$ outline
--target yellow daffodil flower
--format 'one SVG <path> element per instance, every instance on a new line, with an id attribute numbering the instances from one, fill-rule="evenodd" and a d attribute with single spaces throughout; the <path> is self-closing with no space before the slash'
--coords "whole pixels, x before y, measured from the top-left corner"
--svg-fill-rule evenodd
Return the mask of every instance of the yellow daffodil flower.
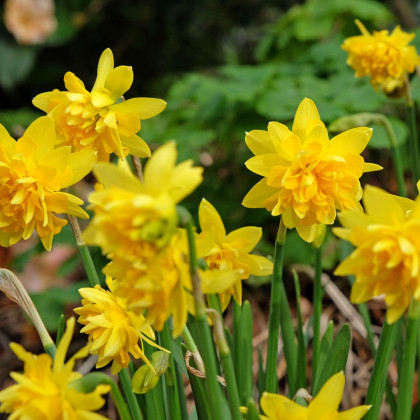
<path id="1" fill-rule="evenodd" d="M 43 93 L 35 97 L 33 101 L 34 105 L 48 114 L 54 119 L 57 129 L 59 144 L 64 145 L 70 145 L 75 151 L 84 150 L 92 150 L 97 152 L 98 161 L 108 161 L 110 153 L 116 153 L 121 159 L 129 153 L 141 157 L 150 157 L 150 150 L 146 143 L 137 134 L 141 128 L 140 120 L 148 119 L 160 113 L 166 106 L 166 102 L 160 99 L 148 98 L 134 98 L 126 100 L 121 100 L 122 95 L 131 87 L 133 80 L 133 72 L 131 67 L 125 66 L 114 67 L 114 58 L 110 49 L 106 49 L 102 54 L 99 61 L 96 81 L 91 92 L 86 89 L 82 81 L 71 72 L 67 72 L 64 77 L 66 91 L 55 90 Z"/>
<path id="2" fill-rule="evenodd" d="M 406 74 L 414 72 L 416 66 L 420 65 L 420 58 L 414 46 L 408 45 L 416 35 L 410 34 L 401 30 L 400 26 L 396 26 L 390 35 L 388 30 L 374 31 L 371 35 L 359 20 L 355 21 L 361 32 L 361 35 L 350 37 L 345 40 L 341 48 L 349 53 L 347 62 L 355 71 L 357 77 L 370 76 L 370 82 L 376 89 L 380 87 L 386 94 L 397 94 L 401 93 L 405 85 L 405 80 Z"/>
<path id="3" fill-rule="evenodd" d="M 70 147 L 66 146 L 55 149 L 56 137 L 53 119 L 49 117 L 41 117 L 31 124 L 20 139 L 16 141 L 9 135 L 4 127 L 0 125 L 0 245 L 5 247 L 12 245 L 22 239 L 28 239 L 32 234 L 36 230 L 45 248 L 50 251 L 53 238 L 68 221 L 58 217 L 54 214 L 67 214 L 85 218 L 89 217 L 80 206 L 84 202 L 73 195 L 59 191 L 76 183 L 90 171 L 95 160 L 94 152 L 88 151 L 83 151 L 71 153 Z"/>
<path id="4" fill-rule="evenodd" d="M 340 413 L 337 411 L 342 398 L 345 382 L 344 373 L 340 372 L 331 377 L 325 384 L 313 400 L 309 403 L 308 407 L 304 407 L 283 396 L 264 392 L 261 398 L 260 405 L 266 417 L 262 416 L 260 417 L 265 420 L 360 420 L 369 410 L 371 406 L 359 406 Z"/>
<path id="5" fill-rule="evenodd" d="M 130 359 L 130 352 L 136 359 L 141 358 L 147 365 L 152 366 L 143 351 L 143 340 L 156 347 L 161 348 L 152 341 L 156 339 L 153 330 L 142 315 L 138 315 L 126 310 L 126 306 L 123 300 L 116 297 L 112 292 L 112 278 L 107 277 L 107 284 L 110 290 L 104 290 L 98 285 L 93 288 L 82 288 L 78 290 L 82 298 L 82 306 L 73 310 L 79 315 L 78 322 L 85 325 L 80 332 L 89 334 L 89 353 L 98 355 L 97 368 L 101 368 L 112 361 L 111 373 L 116 374 L 123 368 L 128 366 Z M 139 339 L 141 347 L 138 345 Z"/>
<path id="6" fill-rule="evenodd" d="M 138 313 L 145 313 L 146 320 L 158 331 L 162 330 L 165 322 L 172 316 L 173 320 L 173 337 L 180 336 L 187 320 L 188 313 L 194 313 L 194 304 L 192 294 L 192 285 L 189 265 L 187 236 L 185 230 L 179 229 L 173 235 L 169 244 L 153 258 L 145 261 L 140 264 L 134 264 L 117 256 L 112 261 L 104 270 L 106 274 L 115 278 L 114 286 L 116 295 L 124 299 L 128 309 Z M 236 270 L 198 270 L 201 278 L 202 291 L 206 294 L 219 293 L 231 287 L 236 282 L 240 280 L 240 272 Z"/>
<path id="7" fill-rule="evenodd" d="M 355 275 L 356 279 L 351 292 L 351 302 L 356 303 L 361 303 L 373 297 L 385 294 L 385 301 L 388 307 L 387 316 L 387 322 L 391 324 L 398 320 L 408 308 L 412 297 L 420 302 L 420 203 L 419 198 L 415 201 L 392 195 L 376 187 L 366 186 L 363 199 L 365 213 L 358 210 L 348 210 L 339 214 L 339 219 L 343 227 L 332 229 L 336 235 L 352 243 L 356 248 L 351 255 L 336 268 L 335 275 Z"/>
<path id="8" fill-rule="evenodd" d="M 269 122 L 268 131 L 254 130 L 246 134 L 246 143 L 255 156 L 246 162 L 247 168 L 264 177 L 248 193 L 242 202 L 245 207 L 256 208 L 264 207 L 271 212 L 273 216 L 282 215 L 284 225 L 288 228 L 296 228 L 300 236 L 307 242 L 311 242 L 316 238 L 318 229 L 321 224 L 332 224 L 336 216 L 336 209 L 340 210 L 358 207 L 362 194 L 359 179 L 364 172 L 382 169 L 377 164 L 365 163 L 360 154 L 365 148 L 372 134 L 372 129 L 365 127 L 355 128 L 344 132 L 329 140 L 328 133 L 312 100 L 304 99 L 298 107 L 291 132 L 285 125 L 275 122 Z"/>
<path id="9" fill-rule="evenodd" d="M 192 161 L 189 160 L 176 165 L 177 152 L 175 142 L 169 142 L 155 151 L 145 166 L 143 183 L 133 175 L 126 163 L 120 162 L 119 166 L 103 163 L 95 165 L 94 172 L 101 186 L 98 190 L 89 195 L 90 207 L 94 213 L 94 217 L 84 233 L 84 238 L 87 243 L 101 247 L 103 253 L 113 259 L 117 254 L 125 260 L 138 264 L 143 260 L 154 257 L 157 251 L 166 245 L 169 241 L 176 228 L 176 204 L 193 191 L 202 182 L 202 168 L 192 166 Z"/>
<path id="10" fill-rule="evenodd" d="M 73 386 L 73 382 L 81 378 L 81 374 L 73 371 L 74 363 L 77 358 L 85 357 L 88 353 L 86 347 L 79 351 L 65 363 L 65 358 L 73 333 L 75 321 L 72 317 L 67 322 L 67 329 L 58 346 L 54 360 L 47 354 L 35 355 L 26 351 L 18 343 L 11 343 L 11 348 L 18 358 L 24 362 L 24 373 L 11 372 L 11 377 L 16 383 L 0 392 L 0 412 L 12 414 L 8 418 L 15 419 L 60 420 L 64 419 L 73 420 L 107 420 L 103 416 L 93 412 L 101 408 L 106 403 L 101 395 L 110 391 L 109 385 L 98 385 L 93 392 L 83 393 L 76 390 Z"/>
<path id="11" fill-rule="evenodd" d="M 200 202 L 199 213 L 199 221 L 202 232 L 198 236 L 197 240 L 198 244 L 198 255 L 203 258 L 210 270 L 238 270 L 240 273 L 240 278 L 229 288 L 219 295 L 222 309 L 225 310 L 233 296 L 237 303 L 242 304 L 242 280 L 247 279 L 250 275 L 261 276 L 271 274 L 273 269 L 273 263 L 266 258 L 258 255 L 253 255 L 249 254 L 257 244 L 262 235 L 262 228 L 249 226 L 238 229 L 227 234 L 222 219 L 212 204 L 204 199 Z"/>

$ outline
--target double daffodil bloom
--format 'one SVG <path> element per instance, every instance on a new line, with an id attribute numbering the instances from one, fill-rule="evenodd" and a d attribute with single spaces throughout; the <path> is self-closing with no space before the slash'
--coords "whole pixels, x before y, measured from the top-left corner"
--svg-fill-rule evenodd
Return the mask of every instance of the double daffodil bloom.
<path id="1" fill-rule="evenodd" d="M 86 356 L 88 352 L 86 347 L 79 351 L 65 363 L 66 354 L 73 334 L 75 321 L 73 317 L 67 321 L 67 329 L 58 346 L 54 360 L 47 354 L 35 355 L 26 351 L 18 343 L 11 343 L 11 348 L 18 358 L 24 362 L 24 373 L 11 372 L 11 377 L 16 383 L 0 392 L 0 412 L 10 414 L 9 420 L 17 419 L 58 420 L 66 419 L 71 420 L 106 420 L 105 417 L 94 412 L 102 407 L 106 401 L 101 395 L 110 391 L 109 385 L 98 385 L 91 393 L 81 393 L 72 384 L 83 376 L 81 374 L 73 371 L 75 360 Z"/>
<path id="2" fill-rule="evenodd" d="M 176 164 L 177 153 L 175 142 L 169 142 L 155 151 L 145 166 L 143 183 L 130 170 L 126 163 L 120 162 L 119 166 L 103 163 L 95 165 L 94 172 L 101 186 L 89 196 L 90 208 L 94 212 L 94 216 L 90 224 L 83 234 L 87 243 L 101 247 L 103 253 L 112 259 L 117 256 L 134 264 L 141 264 L 141 261 L 154 257 L 156 252 L 167 244 L 175 230 L 177 225 L 176 210 L 176 204 L 193 191 L 202 181 L 202 168 L 192 166 L 191 160 Z"/>
<path id="3" fill-rule="evenodd" d="M 265 416 L 261 416 L 261 419 L 268 420 L 360 420 L 368 411 L 371 407 L 366 405 L 356 407 L 341 413 L 337 411 L 342 398 L 345 382 L 344 373 L 340 372 L 330 378 L 315 397 L 309 404 L 308 407 L 304 407 L 283 396 L 264 392 L 261 398 L 260 404 Z"/>
<path id="4" fill-rule="evenodd" d="M 102 54 L 99 61 L 96 80 L 91 93 L 86 89 L 82 81 L 71 72 L 67 72 L 64 77 L 66 91 L 55 90 L 43 93 L 35 97 L 33 101 L 34 105 L 48 114 L 54 119 L 57 129 L 59 144 L 71 146 L 73 150 L 92 150 L 97 152 L 98 161 L 108 161 L 110 153 L 116 153 L 121 159 L 129 153 L 141 157 L 150 157 L 150 148 L 137 134 L 141 128 L 140 120 L 148 119 L 160 113 L 166 106 L 166 102 L 160 99 L 148 98 L 134 98 L 123 101 L 122 96 L 131 87 L 133 80 L 133 72 L 131 67 L 125 66 L 114 67 L 114 61 L 112 51 L 108 48 Z"/>
<path id="5" fill-rule="evenodd" d="M 82 298 L 82 306 L 73 310 L 79 315 L 78 322 L 84 325 L 81 332 L 89 335 L 89 353 L 98 355 L 97 368 L 101 368 L 112 361 L 111 373 L 116 374 L 123 368 L 128 367 L 131 353 L 135 359 L 141 358 L 146 364 L 151 365 L 143 350 L 143 340 L 160 349 L 165 350 L 153 342 L 155 335 L 149 324 L 142 315 L 135 315 L 132 311 L 127 311 L 125 303 L 122 299 L 118 299 L 113 293 L 112 279 L 108 277 L 107 284 L 110 290 L 104 290 L 98 284 L 93 288 L 82 288 L 78 290 Z"/>
<path id="6" fill-rule="evenodd" d="M 365 172 L 381 169 L 378 165 L 366 163 L 360 155 L 370 140 L 372 133 L 372 128 L 362 127 L 348 130 L 329 140 L 328 133 L 312 100 L 304 99 L 298 107 L 291 132 L 285 125 L 275 122 L 269 122 L 268 131 L 254 130 L 246 134 L 246 143 L 255 156 L 246 162 L 247 168 L 264 177 L 248 193 L 242 202 L 245 207 L 256 208 L 264 207 L 271 212 L 273 216 L 281 215 L 286 228 L 296 228 L 300 236 L 307 242 L 313 242 L 321 224 L 333 224 L 336 216 L 336 209 L 340 210 L 359 207 L 362 194 L 359 178 Z"/>
<path id="7" fill-rule="evenodd" d="M 365 212 L 357 210 L 348 210 L 339 214 L 339 219 L 343 227 L 332 229 L 336 235 L 352 243 L 357 248 L 336 268 L 335 275 L 355 275 L 356 279 L 351 292 L 351 302 L 356 303 L 364 302 L 376 296 L 385 295 L 385 301 L 388 307 L 387 316 L 387 322 L 391 324 L 398 320 L 408 308 L 412 297 L 420 302 L 420 198 L 415 201 L 392 195 L 376 187 L 366 186 L 363 198 Z"/>
<path id="8" fill-rule="evenodd" d="M 56 136 L 53 119 L 46 116 L 35 120 L 28 128 L 20 139 L 16 141 L 9 135 L 4 127 L 0 125 L 0 245 L 6 247 L 12 245 L 22 239 L 28 239 L 32 234 L 36 230 L 45 248 L 50 251 L 54 235 L 68 222 L 55 214 L 67 214 L 85 218 L 89 216 L 80 206 L 84 202 L 73 195 L 59 191 L 74 184 L 89 173 L 96 158 L 93 152 L 88 150 L 72 153 L 69 146 L 56 148 Z"/>
<path id="9" fill-rule="evenodd" d="M 361 35 L 350 37 L 345 40 L 341 48 L 349 53 L 347 62 L 355 71 L 357 77 L 370 76 L 370 81 L 374 88 L 381 88 L 386 94 L 395 94 L 399 95 L 404 87 L 406 75 L 415 71 L 416 66 L 420 65 L 420 59 L 415 47 L 408 45 L 416 35 L 402 31 L 399 25 L 395 27 L 391 34 L 386 30 L 374 31 L 371 35 L 359 20 L 355 21 L 361 32 Z"/>
<path id="10" fill-rule="evenodd" d="M 202 232 L 198 236 L 197 240 L 198 246 L 198 255 L 204 259 L 207 265 L 210 270 L 238 270 L 240 273 L 240 278 L 230 287 L 226 289 L 223 293 L 219 294 L 222 310 L 225 310 L 233 296 L 237 303 L 242 304 L 242 280 L 247 279 L 250 275 L 261 276 L 271 274 L 273 269 L 273 263 L 263 256 L 255 255 L 250 254 L 261 238 L 262 234 L 262 229 L 257 227 L 249 226 L 238 229 L 227 234 L 222 219 L 212 204 L 204 199 L 200 202 L 199 211 L 199 221 Z"/>

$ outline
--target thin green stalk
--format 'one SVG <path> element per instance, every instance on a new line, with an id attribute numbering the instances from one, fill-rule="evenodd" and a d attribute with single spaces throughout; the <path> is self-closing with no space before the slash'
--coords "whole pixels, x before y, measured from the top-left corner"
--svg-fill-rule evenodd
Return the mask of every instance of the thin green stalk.
<path id="1" fill-rule="evenodd" d="M 377 351 L 374 338 L 375 337 L 373 332 L 371 319 L 370 317 L 369 310 L 366 304 L 367 303 L 362 303 L 358 305 L 359 313 L 360 313 L 364 323 L 366 330 L 367 334 L 367 338 L 370 350 L 371 350 L 372 356 L 375 356 Z"/>
<path id="2" fill-rule="evenodd" d="M 298 344 L 297 381 L 297 389 L 306 388 L 307 385 L 306 380 L 307 360 L 306 359 L 306 348 L 303 330 L 303 323 L 300 300 L 301 302 L 301 294 L 299 280 L 298 276 L 295 270 L 293 270 L 293 275 L 295 287 L 296 295 L 297 309 L 298 323 L 297 330 Z"/>
<path id="3" fill-rule="evenodd" d="M 410 137 L 409 141 L 411 161 L 413 180 L 415 185 L 420 178 L 420 158 L 418 141 L 417 128 L 415 107 L 414 103 L 410 100 L 407 105 L 408 115 L 409 121 Z"/>
<path id="4" fill-rule="evenodd" d="M 200 277 L 199 277 L 194 235 L 194 228 L 191 215 L 185 211 L 183 211 L 181 223 L 187 228 L 189 251 L 190 271 L 193 288 L 193 294 L 195 309 L 195 318 L 196 328 L 198 335 L 198 342 L 205 366 L 206 375 L 205 382 L 209 398 L 212 418 L 217 419 L 224 419 L 226 415 L 224 408 L 226 402 L 221 391 L 217 378 L 217 367 L 212 338 L 209 326 L 207 320 L 206 309 L 202 293 Z"/>
<path id="5" fill-rule="evenodd" d="M 416 344 L 417 336 L 417 332 L 419 325 L 419 318 L 420 304 L 413 300 L 409 312 L 403 356 L 401 375 L 398 381 L 397 414 L 396 420 L 405 420 L 411 418 L 412 404 L 413 384 L 415 368 Z"/>
<path id="6" fill-rule="evenodd" d="M 162 377 L 161 377 L 158 384 L 153 388 L 146 393 L 144 395 L 146 403 L 146 416 L 145 416 L 147 420 L 151 419 L 156 420 L 166 420 L 165 407 L 161 383 Z M 144 349 L 146 357 L 151 359 L 154 348 L 150 345 L 144 342 Z"/>
<path id="7" fill-rule="evenodd" d="M 61 314 L 59 320 L 57 328 L 56 337 L 56 346 L 58 346 L 60 342 L 65 330 L 65 326 L 66 322 L 64 314 Z"/>
<path id="8" fill-rule="evenodd" d="M 323 293 L 321 281 L 322 269 L 322 247 L 315 247 L 315 273 L 313 295 L 313 306 L 314 310 L 313 319 L 313 346 L 312 369 L 312 374 L 315 378 L 317 371 L 318 367 L 318 363 L 320 348 L 320 328 L 322 308 L 322 297 Z"/>
<path id="9" fill-rule="evenodd" d="M 283 282 L 283 271 L 284 249 L 287 228 L 285 226 L 281 218 L 280 222 L 275 245 L 274 263 L 270 302 L 268 347 L 267 351 L 266 372 L 266 391 L 272 393 L 277 393 L 278 384 L 277 371 L 278 345 L 279 331 L 282 300 L 282 294 L 285 294 Z M 284 343 L 285 348 L 288 343 Z"/>
<path id="10" fill-rule="evenodd" d="M 142 420 L 143 416 L 141 412 L 135 395 L 132 388 L 131 382 L 131 378 L 127 367 L 120 370 L 118 375 L 122 386 L 126 401 L 127 401 L 132 418 L 138 420 L 136 419 Z"/>
<path id="11" fill-rule="evenodd" d="M 171 389 L 168 398 L 169 396 L 169 402 L 171 417 L 172 420 L 182 420 L 182 413 L 181 406 L 182 396 L 180 395 L 180 391 L 178 387 L 177 372 L 174 359 L 171 353 L 169 356 L 169 367 L 173 380 L 172 386 L 167 383 L 167 388 Z M 161 340 L 161 344 L 164 348 L 169 349 L 171 348 L 171 336 L 169 326 L 167 322 L 163 329 L 159 334 Z"/>
<path id="12" fill-rule="evenodd" d="M 395 323 L 391 324 L 385 323 L 382 331 L 376 355 L 373 369 L 365 401 L 365 404 L 373 406 L 366 415 L 364 420 L 377 420 L 379 417 L 379 413 L 386 382 L 388 368 L 395 345 L 396 333 Z"/>
<path id="13" fill-rule="evenodd" d="M 212 318 L 215 338 L 217 347 L 219 352 L 225 377 L 230 409 L 233 420 L 241 420 L 241 415 L 239 410 L 240 404 L 238 389 L 230 349 L 227 343 L 223 326 L 221 314 L 214 309 L 210 309 L 206 311 Z"/>
<path id="14" fill-rule="evenodd" d="M 81 231 L 77 218 L 74 216 L 68 215 L 69 220 L 75 236 L 78 249 L 88 277 L 91 287 L 93 287 L 100 284 L 99 278 L 95 267 L 88 247 L 85 243 L 83 239 Z"/>
<path id="15" fill-rule="evenodd" d="M 400 196 L 406 197 L 407 195 L 405 182 L 404 177 L 404 173 L 401 154 L 401 149 L 398 144 L 396 136 L 391 124 L 388 119 L 383 115 L 381 115 L 381 121 L 387 133 L 391 146 L 393 157 L 393 162 L 397 180 L 398 188 Z"/>
<path id="16" fill-rule="evenodd" d="M 215 310 L 220 314 L 222 315 L 221 307 L 220 302 L 218 295 L 214 294 L 210 294 L 206 297 L 208 298 L 208 303 L 209 307 Z"/>
<path id="17" fill-rule="evenodd" d="M 242 405 L 246 404 L 249 398 L 253 397 L 253 359 L 252 355 L 253 351 L 253 346 L 252 342 L 253 338 L 252 310 L 249 301 L 245 301 L 242 306 L 240 316 L 240 321 L 239 325 L 236 325 L 237 329 L 234 333 L 235 334 L 236 370 L 235 369 L 238 386 L 238 391 Z"/>

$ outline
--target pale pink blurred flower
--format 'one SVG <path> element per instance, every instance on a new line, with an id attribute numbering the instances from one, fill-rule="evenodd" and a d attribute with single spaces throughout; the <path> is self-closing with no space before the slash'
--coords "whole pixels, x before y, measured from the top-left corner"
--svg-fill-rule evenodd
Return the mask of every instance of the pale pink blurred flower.
<path id="1" fill-rule="evenodd" d="M 10 32 L 14 35 L 18 43 L 26 45 L 43 43 L 55 30 L 57 26 L 57 21 L 54 14 L 55 9 L 53 0 L 6 0 L 5 3 L 4 17 L 5 25 Z"/>

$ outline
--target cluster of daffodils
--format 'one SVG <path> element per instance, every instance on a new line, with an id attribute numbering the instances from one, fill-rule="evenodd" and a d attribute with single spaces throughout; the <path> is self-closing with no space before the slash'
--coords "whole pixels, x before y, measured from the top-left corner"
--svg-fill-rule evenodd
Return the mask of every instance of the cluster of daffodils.
<path id="1" fill-rule="evenodd" d="M 359 20 L 355 21 L 360 30 L 361 35 L 350 37 L 345 40 L 342 47 L 349 54 L 347 62 L 355 71 L 357 77 L 370 76 L 370 82 L 376 89 L 381 88 L 387 95 L 393 95 L 402 96 L 406 87 L 406 75 L 415 71 L 416 66 L 420 66 L 420 56 L 418 55 L 415 47 L 409 45 L 415 35 L 404 32 L 397 25 L 390 35 L 387 30 L 375 31 L 371 35 Z"/>
<path id="2" fill-rule="evenodd" d="M 155 331 L 172 330 L 173 337 L 190 334 L 185 328 L 188 318 L 201 308 L 201 293 L 218 298 L 221 312 L 225 311 L 232 299 L 242 304 L 242 282 L 252 276 L 267 276 L 273 273 L 273 263 L 264 256 L 251 254 L 262 237 L 262 229 L 252 226 L 243 227 L 229 233 L 215 207 L 203 198 L 198 209 L 200 231 L 185 230 L 185 210 L 178 205 L 202 183 L 203 171 L 189 160 L 177 164 L 176 142 L 168 142 L 153 152 L 139 135 L 142 121 L 158 114 L 167 106 L 163 100 L 151 98 L 123 98 L 133 81 L 133 68 L 126 66 L 115 67 L 112 52 L 107 48 L 100 57 L 96 80 L 91 91 L 70 71 L 64 77 L 66 91 L 53 90 L 36 96 L 32 103 L 47 114 L 32 123 L 21 138 L 15 141 L 0 124 L 0 246 L 10 246 L 36 233 L 47 251 L 51 249 L 53 239 L 67 222 L 62 216 L 88 218 L 81 199 L 65 191 L 92 171 L 98 181 L 86 207 L 94 214 L 78 243 L 98 246 L 109 261 L 103 270 L 107 285 L 80 288 L 81 306 L 75 309 L 83 333 L 88 335 L 88 344 L 65 362 L 76 321 L 71 317 L 53 359 L 49 354 L 33 355 L 17 344 L 10 345 L 13 351 L 24 363 L 24 373 L 11 373 L 15 384 L 0 392 L 0 412 L 9 413 L 11 419 L 105 419 L 94 411 L 104 406 L 103 394 L 110 391 L 109 385 L 83 386 L 84 376 L 73 370 L 76 360 L 91 354 L 97 357 L 96 368 L 110 365 L 113 375 L 128 367 L 132 359 L 140 359 L 143 365 L 133 377 L 133 387 L 140 393 L 148 391 L 168 367 L 168 350 L 157 344 Z M 291 130 L 285 124 L 270 122 L 267 130 L 253 130 L 246 134 L 245 141 L 254 156 L 246 162 L 247 169 L 263 177 L 242 200 L 245 207 L 267 209 L 272 215 L 281 217 L 283 227 L 296 230 L 303 240 L 316 246 L 325 231 L 325 225 L 332 225 L 338 217 L 343 227 L 333 229 L 336 235 L 352 243 L 356 250 L 336 268 L 336 275 L 354 275 L 356 279 L 351 294 L 352 302 L 359 303 L 384 294 L 387 307 L 387 323 L 392 324 L 402 316 L 414 301 L 420 302 L 420 197 L 415 201 L 391 195 L 380 189 L 367 186 L 364 193 L 359 180 L 364 173 L 382 169 L 379 165 L 365 162 L 362 154 L 373 133 L 369 127 L 353 128 L 330 139 L 313 100 L 305 99 L 298 106 Z M 397 27 L 389 36 L 388 31 L 370 33 L 357 21 L 363 35 L 349 38 L 342 45 L 357 76 L 370 76 L 372 85 L 391 95 L 406 88 L 406 78 L 420 62 L 415 48 L 407 44 L 414 38 Z M 344 389 L 344 373 L 336 373 L 324 385 L 320 392 L 303 406 L 281 395 L 264 392 L 260 404 L 264 420 L 360 420 L 371 407 L 366 405 L 340 413 L 338 409 Z M 148 360 L 145 343 L 158 350 Z M 142 174 L 138 158 L 148 158 Z M 132 154 L 136 175 L 126 158 Z M 118 156 L 118 163 L 109 163 L 111 154 Z M 217 348 L 224 359 L 229 353 Z M 201 376 L 209 373 L 202 365 Z M 193 359 L 199 368 L 201 358 Z"/>
<path id="3" fill-rule="evenodd" d="M 171 316 L 173 320 L 173 332 L 175 336 L 181 334 L 189 313 L 194 312 L 187 235 L 183 229 L 177 228 L 178 222 L 176 205 L 202 182 L 202 169 L 192 165 L 192 160 L 176 164 L 177 153 L 175 143 L 170 142 L 156 150 L 145 166 L 143 181 L 139 180 L 130 170 L 126 163 L 121 162 L 118 166 L 104 163 L 96 165 L 94 172 L 100 184 L 89 200 L 94 216 L 84 235 L 87 243 L 99 246 L 111 262 L 105 269 L 106 274 L 113 277 L 114 294 L 126 303 L 128 310 L 140 315 L 144 314 L 154 329 L 160 331 Z M 249 227 L 233 232 L 227 237 L 221 218 L 211 204 L 204 200 L 200 206 L 200 222 L 203 231 L 197 239 L 199 258 L 203 258 L 207 264 L 208 270 L 199 270 L 204 294 L 217 293 L 225 297 L 226 307 L 233 292 L 237 301 L 241 303 L 241 281 L 251 275 L 264 275 L 272 273 L 272 263 L 264 257 L 249 255 L 262 235 L 260 229 Z"/>

